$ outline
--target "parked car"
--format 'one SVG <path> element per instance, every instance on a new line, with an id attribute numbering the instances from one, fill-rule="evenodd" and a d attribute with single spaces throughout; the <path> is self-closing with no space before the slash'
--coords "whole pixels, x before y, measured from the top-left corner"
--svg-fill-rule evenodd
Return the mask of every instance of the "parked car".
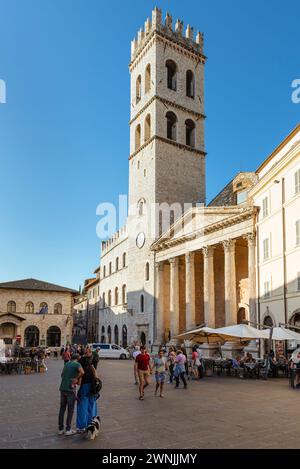
<path id="1" fill-rule="evenodd" d="M 97 343 L 92 343 L 94 344 L 89 344 L 92 348 L 93 352 L 96 348 L 100 347 L 100 358 L 111 358 L 122 359 L 126 359 L 130 358 L 130 356 L 129 352 L 125 349 L 115 344 Z"/>

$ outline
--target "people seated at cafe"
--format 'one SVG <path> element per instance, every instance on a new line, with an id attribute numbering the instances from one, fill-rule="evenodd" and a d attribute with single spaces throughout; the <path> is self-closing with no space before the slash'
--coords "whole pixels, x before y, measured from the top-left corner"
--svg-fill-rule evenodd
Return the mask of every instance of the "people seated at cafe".
<path id="1" fill-rule="evenodd" d="M 247 352 L 245 357 L 244 359 L 244 363 L 256 363 L 256 361 L 253 356 L 250 352 Z"/>

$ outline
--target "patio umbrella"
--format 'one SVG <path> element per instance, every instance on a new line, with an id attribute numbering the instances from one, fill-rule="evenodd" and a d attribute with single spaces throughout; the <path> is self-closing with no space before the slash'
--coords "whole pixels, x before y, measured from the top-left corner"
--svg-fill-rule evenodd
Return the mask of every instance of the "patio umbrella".
<path id="1" fill-rule="evenodd" d="M 274 340 L 284 341 L 285 340 L 295 340 L 300 341 L 300 334 L 297 333 L 291 330 L 287 329 L 283 327 L 273 327 L 275 328 L 260 331 L 264 333 L 265 337 L 265 339 L 270 339 L 270 335 L 272 329 L 272 336 L 271 339 Z"/>
<path id="2" fill-rule="evenodd" d="M 247 340 L 260 339 L 266 339 L 265 332 L 246 324 L 238 324 L 234 325 L 221 328 L 214 329 L 214 333 L 222 337 L 226 340 L 231 341 L 237 339 Z"/>
<path id="3" fill-rule="evenodd" d="M 189 331 L 187 331 L 174 337 L 176 339 L 185 340 L 189 340 L 196 343 L 215 343 L 224 342 L 224 340 L 220 335 L 215 333 L 215 329 L 207 327 L 203 327 Z"/>

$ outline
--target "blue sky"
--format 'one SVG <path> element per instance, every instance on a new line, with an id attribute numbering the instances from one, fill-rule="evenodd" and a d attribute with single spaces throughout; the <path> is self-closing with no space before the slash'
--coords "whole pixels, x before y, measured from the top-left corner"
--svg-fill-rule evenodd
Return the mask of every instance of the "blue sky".
<path id="1" fill-rule="evenodd" d="M 207 60 L 205 82 L 207 173 L 207 198 L 208 202 L 238 171 L 254 170 L 299 121 L 300 106 L 291 102 L 291 82 L 300 77 L 299 56 L 300 31 L 298 21 L 298 2 L 227 0 L 153 1 L 47 0 L 0 0 L 0 79 L 6 80 L 7 103 L 0 106 L 0 281 L 32 277 L 76 288 L 90 275 L 99 262 L 100 242 L 96 235 L 96 206 L 103 201 L 116 202 L 119 193 L 127 193 L 128 180 L 129 128 L 129 76 L 130 42 L 155 5 L 172 14 L 175 21 L 179 17 L 204 33 Z"/>

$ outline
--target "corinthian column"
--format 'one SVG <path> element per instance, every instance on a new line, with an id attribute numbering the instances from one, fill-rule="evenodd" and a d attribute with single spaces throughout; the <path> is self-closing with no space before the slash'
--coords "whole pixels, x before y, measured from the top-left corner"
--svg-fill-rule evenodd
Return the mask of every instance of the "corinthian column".
<path id="1" fill-rule="evenodd" d="M 179 263 L 178 258 L 169 258 L 170 268 L 170 327 L 171 339 L 179 333 Z"/>
<path id="2" fill-rule="evenodd" d="M 194 253 L 190 252 L 185 254 L 186 276 L 186 330 L 191 330 L 195 325 L 195 274 L 194 257 Z"/>
<path id="3" fill-rule="evenodd" d="M 246 236 L 248 243 L 248 267 L 249 289 L 249 313 L 251 322 L 256 322 L 256 280 L 255 261 L 255 257 L 256 237 L 255 233 L 250 233 Z"/>
<path id="4" fill-rule="evenodd" d="M 215 326 L 215 299 L 214 276 L 214 256 L 213 254 L 214 248 L 210 246 L 207 246 L 202 249 L 203 253 L 204 263 L 204 272 L 203 276 L 204 280 L 204 320 L 207 326 L 214 328 Z"/>
<path id="5" fill-rule="evenodd" d="M 164 341 L 165 320 L 164 315 L 164 264 L 161 262 L 156 264 L 155 269 L 156 267 L 156 340 L 159 345 Z"/>
<path id="6" fill-rule="evenodd" d="M 235 240 L 224 240 L 223 243 L 225 258 L 225 263 L 224 267 L 225 273 L 225 319 L 226 325 L 231 325 L 237 323 L 237 310 L 236 287 L 236 280 L 235 257 Z"/>

